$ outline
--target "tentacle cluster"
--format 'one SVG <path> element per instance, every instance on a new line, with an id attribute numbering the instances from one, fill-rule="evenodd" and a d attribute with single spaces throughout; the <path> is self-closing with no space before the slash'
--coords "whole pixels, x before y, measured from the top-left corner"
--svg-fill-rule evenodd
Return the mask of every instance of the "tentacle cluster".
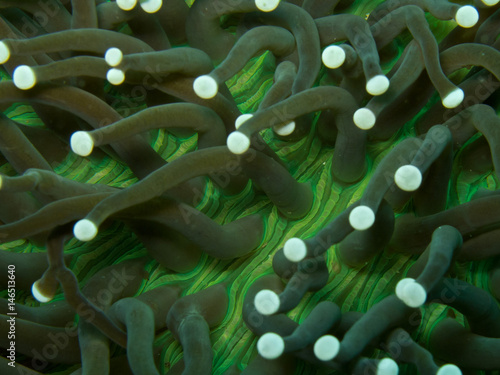
<path id="1" fill-rule="evenodd" d="M 335 0 L 122 0 L 22 1 L 0 0 L 0 104 L 0 279 L 6 288 L 0 297 L 1 338 L 0 374 L 52 374 L 316 374 L 321 373 L 459 375 L 463 371 L 500 371 L 500 199 L 497 188 L 500 164 L 500 51 L 500 6 L 496 0 L 453 3 L 446 0 L 339 1 Z"/>

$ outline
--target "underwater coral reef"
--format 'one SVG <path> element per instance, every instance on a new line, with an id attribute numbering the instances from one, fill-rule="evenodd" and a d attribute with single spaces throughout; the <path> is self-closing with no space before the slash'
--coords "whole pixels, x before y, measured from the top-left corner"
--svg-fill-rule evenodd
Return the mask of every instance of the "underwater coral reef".
<path id="1" fill-rule="evenodd" d="M 450 375 L 500 372 L 500 197 L 497 189 L 500 164 L 500 40 L 500 5 L 498 1 L 394 0 L 164 0 L 0 0 L 0 279 L 0 361 L 0 374 L 132 374 L 136 375 L 399 374 Z"/>

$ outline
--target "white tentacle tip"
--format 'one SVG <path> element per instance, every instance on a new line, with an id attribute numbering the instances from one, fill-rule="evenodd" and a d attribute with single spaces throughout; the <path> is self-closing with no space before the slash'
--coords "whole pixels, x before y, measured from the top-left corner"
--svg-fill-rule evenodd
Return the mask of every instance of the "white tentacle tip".
<path id="1" fill-rule="evenodd" d="M 274 10 L 279 6 L 280 0 L 255 0 L 255 5 L 257 9 L 263 12 L 270 12 Z"/>
<path id="2" fill-rule="evenodd" d="M 281 136 L 287 136 L 293 133 L 296 127 L 296 125 L 294 121 L 292 121 L 286 124 L 273 126 L 273 129 L 275 133 Z"/>
<path id="3" fill-rule="evenodd" d="M 34 70 L 30 67 L 26 65 L 21 65 L 16 68 L 13 73 L 13 79 L 14 85 L 18 88 L 22 90 L 28 90 L 34 87 L 37 82 L 36 76 Z"/>
<path id="4" fill-rule="evenodd" d="M 420 170 L 416 167 L 412 165 L 404 165 L 399 168 L 395 173 L 394 178 L 395 183 L 400 189 L 404 191 L 411 192 L 416 190 L 420 187 L 422 180 L 422 174 Z"/>
<path id="5" fill-rule="evenodd" d="M 113 68 L 108 70 L 106 78 L 112 85 L 121 85 L 125 80 L 125 74 L 123 70 L 115 68 Z"/>
<path id="6" fill-rule="evenodd" d="M 307 248 L 305 242 L 299 238 L 294 237 L 287 240 L 284 245 L 283 251 L 285 258 L 292 262 L 300 262 L 306 257 L 307 253 Z"/>
<path id="7" fill-rule="evenodd" d="M 270 332 L 266 333 L 260 337 L 257 343 L 257 349 L 260 355 L 264 358 L 270 360 L 275 359 L 279 357 L 283 354 L 285 348 L 285 344 L 283 338 L 279 335 L 275 333 Z"/>
<path id="8" fill-rule="evenodd" d="M 38 301 L 44 303 L 51 301 L 54 297 L 54 295 L 47 295 L 43 293 L 42 292 L 39 287 L 40 279 L 33 283 L 31 290 L 33 297 Z"/>
<path id="9" fill-rule="evenodd" d="M 336 69 L 343 65 L 345 61 L 346 57 L 346 53 L 345 53 L 344 49 L 336 45 L 332 45 L 325 48 L 322 53 L 322 61 L 325 66 L 330 69 Z"/>
<path id="10" fill-rule="evenodd" d="M 400 280 L 396 286 L 395 292 L 397 297 L 408 306 L 413 308 L 417 308 L 423 305 L 427 298 L 427 293 L 421 284 L 417 283 L 414 279 L 410 278 L 406 278 L 401 280 Z"/>
<path id="11" fill-rule="evenodd" d="M 356 230 L 366 230 L 370 228 L 374 224 L 375 220 L 375 214 L 370 207 L 361 205 L 362 206 L 355 207 L 351 212 L 349 216 L 349 221 L 351 226 Z"/>
<path id="12" fill-rule="evenodd" d="M 248 150 L 250 146 L 250 141 L 249 137 L 244 134 L 243 133 L 238 131 L 234 131 L 228 136 L 227 141 L 227 145 L 230 151 L 234 154 L 242 154 Z"/>
<path id="13" fill-rule="evenodd" d="M 479 14 L 475 7 L 468 5 L 459 8 L 455 16 L 455 19 L 458 25 L 464 28 L 470 28 L 476 25 L 479 19 Z"/>
<path id="14" fill-rule="evenodd" d="M 113 47 L 107 50 L 104 57 L 106 62 L 109 66 L 114 67 L 118 66 L 122 62 L 123 58 L 123 54 L 121 50 L 119 48 Z"/>
<path id="15" fill-rule="evenodd" d="M 488 6 L 493 6 L 499 3 L 499 0 L 481 0 L 483 4 L 487 5 Z"/>
<path id="16" fill-rule="evenodd" d="M 453 364 L 445 364 L 439 368 L 436 374 L 437 375 L 462 375 L 462 370 L 461 372 L 460 368 Z"/>
<path id="17" fill-rule="evenodd" d="M 253 114 L 243 114 L 239 116 L 238 116 L 236 120 L 235 121 L 235 128 L 238 129 L 242 126 L 241 125 L 252 117 L 253 117 Z"/>
<path id="18" fill-rule="evenodd" d="M 396 375 L 399 373 L 399 369 L 397 364 L 393 359 L 389 358 L 384 358 L 379 361 L 379 362 L 377 366 L 377 370 L 376 374 L 379 375 Z"/>
<path id="19" fill-rule="evenodd" d="M 94 142 L 91 136 L 88 132 L 82 131 L 78 131 L 73 133 L 70 139 L 70 145 L 73 152 L 78 155 L 84 157 L 89 155 L 92 153 L 94 146 Z"/>
<path id="20" fill-rule="evenodd" d="M 218 84 L 215 79 L 208 75 L 203 75 L 196 78 L 193 83 L 193 89 L 197 96 L 203 99 L 210 99 L 216 96 L 218 89 Z"/>
<path id="21" fill-rule="evenodd" d="M 140 5 L 144 12 L 151 14 L 158 12 L 161 8 L 163 4 L 163 0 L 140 0 Z"/>
<path id="22" fill-rule="evenodd" d="M 396 296 L 401 299 L 400 296 L 403 295 L 403 291 L 406 286 L 411 283 L 415 282 L 415 279 L 411 278 L 404 278 L 399 281 L 396 286 L 395 291 Z"/>
<path id="23" fill-rule="evenodd" d="M 10 59 L 11 55 L 10 49 L 6 43 L 2 41 L 0 41 L 0 64 L 4 64 L 5 63 Z"/>
<path id="24" fill-rule="evenodd" d="M 442 103 L 445 108 L 454 108 L 461 104 L 464 98 L 464 93 L 462 89 L 458 88 L 455 89 L 448 94 L 442 99 Z"/>
<path id="25" fill-rule="evenodd" d="M 277 312 L 280 306 L 279 296 L 271 290 L 265 289 L 257 293 L 254 299 L 254 304 L 256 309 L 260 314 L 265 315 L 271 315 Z"/>
<path id="26" fill-rule="evenodd" d="M 369 94 L 374 96 L 378 96 L 383 94 L 388 90 L 390 83 L 389 79 L 384 75 L 376 75 L 368 80 L 366 84 L 366 90 Z"/>
<path id="27" fill-rule="evenodd" d="M 330 335 L 324 335 L 315 342 L 313 350 L 315 355 L 319 360 L 324 361 L 330 361 L 336 357 L 340 349 L 340 343 L 338 339 L 334 336 Z"/>
<path id="28" fill-rule="evenodd" d="M 370 109 L 366 108 L 361 108 L 357 110 L 356 111 L 353 116 L 353 121 L 355 125 L 359 128 L 363 130 L 368 130 L 372 128 L 375 124 L 376 120 L 376 116 L 375 115 Z"/>
<path id="29" fill-rule="evenodd" d="M 87 219 L 83 219 L 78 221 L 75 225 L 73 229 L 74 236 L 79 240 L 85 242 L 90 241 L 95 238 L 98 232 L 97 226 L 91 221 Z"/>
<path id="30" fill-rule="evenodd" d="M 117 5 L 121 10 L 128 11 L 132 10 L 137 4 L 137 0 L 116 0 Z"/>

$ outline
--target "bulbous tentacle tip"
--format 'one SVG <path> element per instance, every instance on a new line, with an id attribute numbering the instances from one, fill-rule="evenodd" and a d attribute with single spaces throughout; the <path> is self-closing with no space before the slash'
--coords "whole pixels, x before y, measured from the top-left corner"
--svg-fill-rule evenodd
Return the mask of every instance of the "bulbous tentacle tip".
<path id="1" fill-rule="evenodd" d="M 376 120 L 376 116 L 375 115 L 370 109 L 366 108 L 361 108 L 357 110 L 356 111 L 353 116 L 353 121 L 355 125 L 359 128 L 363 130 L 368 130 L 372 128 L 375 124 Z"/>
<path id="2" fill-rule="evenodd" d="M 307 253 L 307 249 L 306 245 L 302 239 L 296 238 L 289 238 L 285 243 L 283 250 L 285 256 L 289 261 L 294 262 L 300 262 L 306 257 Z"/>
<path id="3" fill-rule="evenodd" d="M 399 281 L 396 287 L 395 292 L 397 297 L 409 307 L 416 308 L 422 306 L 425 302 L 427 298 L 427 293 L 422 285 L 418 283 L 412 278 L 406 278 Z"/>
<path id="4" fill-rule="evenodd" d="M 283 339 L 280 335 L 270 332 L 265 334 L 260 337 L 257 343 L 257 349 L 260 355 L 264 358 L 270 360 L 275 359 L 279 357 L 283 354 L 285 348 L 285 344 Z"/>
<path id="5" fill-rule="evenodd" d="M 330 361 L 336 357 L 340 349 L 340 343 L 338 339 L 334 336 L 330 335 L 324 335 L 317 340 L 314 345 L 313 350 L 315 355 L 319 360 L 324 361 Z"/>
<path id="6" fill-rule="evenodd" d="M 5 42 L 1 41 L 0 42 L 0 64 L 3 64 L 7 62 L 10 58 L 11 54 L 10 50 L 8 46 Z"/>
<path id="7" fill-rule="evenodd" d="M 42 303 L 46 303 L 50 301 L 54 298 L 54 294 L 48 294 L 45 290 L 44 292 L 40 286 L 41 278 L 33 283 L 31 290 L 33 297 L 38 301 Z"/>
<path id="8" fill-rule="evenodd" d="M 374 224 L 375 220 L 375 214 L 370 207 L 361 205 L 357 207 L 352 210 L 349 216 L 349 222 L 352 227 L 356 230 L 366 230 L 370 228 Z"/>
<path id="9" fill-rule="evenodd" d="M 395 291 L 396 296 L 400 299 L 403 294 L 403 291 L 406 286 L 407 285 L 416 281 L 412 278 L 404 278 L 399 281 L 396 286 Z"/>
<path id="10" fill-rule="evenodd" d="M 111 47 L 105 52 L 105 56 L 104 57 L 106 62 L 109 66 L 114 67 L 118 66 L 122 62 L 123 58 L 123 54 L 121 50 L 120 49 L 115 47 Z"/>
<path id="11" fill-rule="evenodd" d="M 83 219 L 78 221 L 75 225 L 73 229 L 74 236 L 79 240 L 85 242 L 89 241 L 95 238 L 98 232 L 97 226 L 91 221 L 87 219 Z"/>
<path id="12" fill-rule="evenodd" d="M 499 3 L 500 0 L 481 0 L 483 4 L 484 4 L 488 6 L 493 6 Z"/>
<path id="13" fill-rule="evenodd" d="M 108 70 L 106 78 L 107 78 L 108 82 L 115 86 L 120 85 L 125 81 L 125 75 L 124 71 L 120 69 L 113 68 L 109 70 Z"/>
<path id="14" fill-rule="evenodd" d="M 479 19 L 479 14 L 475 7 L 468 5 L 459 8 L 455 16 L 455 19 L 458 25 L 464 28 L 470 28 L 476 25 Z"/>
<path id="15" fill-rule="evenodd" d="M 390 85 L 390 82 L 388 78 L 384 75 L 376 75 L 368 80 L 366 84 L 366 89 L 367 93 L 374 96 L 378 96 L 384 94 L 388 89 Z"/>
<path id="16" fill-rule="evenodd" d="M 437 375 L 462 375 L 462 370 L 461 372 L 460 368 L 453 364 L 445 364 L 439 368 L 436 374 Z"/>
<path id="17" fill-rule="evenodd" d="M 292 121 L 286 124 L 274 126 L 273 129 L 275 133 L 281 136 L 287 136 L 291 134 L 295 131 L 296 125 L 294 121 Z"/>
<path id="18" fill-rule="evenodd" d="M 376 374 L 379 375 L 398 375 L 399 371 L 398 365 L 397 364 L 393 359 L 389 358 L 383 358 L 383 359 L 379 361 Z"/>
<path id="19" fill-rule="evenodd" d="M 30 67 L 26 65 L 21 65 L 16 68 L 13 73 L 13 79 L 14 85 L 18 88 L 22 90 L 28 90 L 34 87 L 37 83 L 37 79 L 34 70 Z"/>
<path id="20" fill-rule="evenodd" d="M 274 10 L 279 6 L 280 0 L 255 0 L 255 5 L 260 11 L 265 12 L 270 12 Z"/>
<path id="21" fill-rule="evenodd" d="M 239 116 L 238 116 L 236 120 L 235 121 L 235 128 L 238 129 L 242 126 L 241 125 L 252 117 L 253 117 L 253 114 L 243 114 Z"/>
<path id="22" fill-rule="evenodd" d="M 346 54 L 344 50 L 340 47 L 336 45 L 332 45 L 325 48 L 322 53 L 322 61 L 325 66 L 330 69 L 336 69 L 344 64 L 346 58 Z"/>
<path id="23" fill-rule="evenodd" d="M 234 154 L 242 154 L 248 150 L 250 146 L 250 141 L 249 137 L 242 133 L 243 132 L 235 131 L 230 134 L 227 139 L 227 145 L 230 151 Z"/>
<path id="24" fill-rule="evenodd" d="M 420 187 L 422 180 L 422 174 L 420 170 L 416 167 L 412 165 L 404 165 L 399 168 L 395 173 L 394 178 L 395 183 L 400 189 L 404 191 L 411 192 L 416 190 Z"/>
<path id="25" fill-rule="evenodd" d="M 449 108 L 454 108 L 461 104 L 464 98 L 464 93 L 462 89 L 458 88 L 448 94 L 442 99 L 442 103 L 444 107 Z"/>
<path id="26" fill-rule="evenodd" d="M 196 78 L 193 83 L 193 89 L 197 96 L 203 99 L 210 99 L 216 96 L 218 89 L 218 84 L 215 79 L 208 75 L 203 75 Z"/>
<path id="27" fill-rule="evenodd" d="M 258 312 L 263 315 L 270 315 L 274 314 L 279 310 L 280 304 L 280 300 L 278 295 L 271 290 L 265 289 L 259 292 L 255 295 L 254 302 L 255 307 Z"/>
<path id="28" fill-rule="evenodd" d="M 132 10 L 137 4 L 137 0 L 116 0 L 116 2 L 118 6 L 121 10 L 128 11 Z"/>
<path id="29" fill-rule="evenodd" d="M 145 12 L 151 14 L 158 12 L 161 8 L 163 4 L 163 0 L 139 0 L 140 4 L 140 6 L 143 10 Z"/>
<path id="30" fill-rule="evenodd" d="M 76 154 L 84 157 L 89 155 L 92 153 L 94 146 L 94 141 L 89 133 L 84 131 L 77 131 L 71 136 L 70 140 L 70 144 L 72 151 Z"/>

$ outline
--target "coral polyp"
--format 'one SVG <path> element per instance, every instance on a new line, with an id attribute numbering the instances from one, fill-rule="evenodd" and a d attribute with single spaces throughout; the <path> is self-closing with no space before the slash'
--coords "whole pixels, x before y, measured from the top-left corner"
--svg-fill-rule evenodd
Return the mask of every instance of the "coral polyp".
<path id="1" fill-rule="evenodd" d="M 449 375 L 500 371 L 500 293 L 498 168 L 500 139 L 499 100 L 500 74 L 499 5 L 497 1 L 396 0 L 380 1 L 170 0 L 112 1 L 45 0 L 20 2 L 0 1 L 0 103 L 0 278 L 4 286 L 1 297 L 1 374 L 299 374 L 400 374 Z"/>

